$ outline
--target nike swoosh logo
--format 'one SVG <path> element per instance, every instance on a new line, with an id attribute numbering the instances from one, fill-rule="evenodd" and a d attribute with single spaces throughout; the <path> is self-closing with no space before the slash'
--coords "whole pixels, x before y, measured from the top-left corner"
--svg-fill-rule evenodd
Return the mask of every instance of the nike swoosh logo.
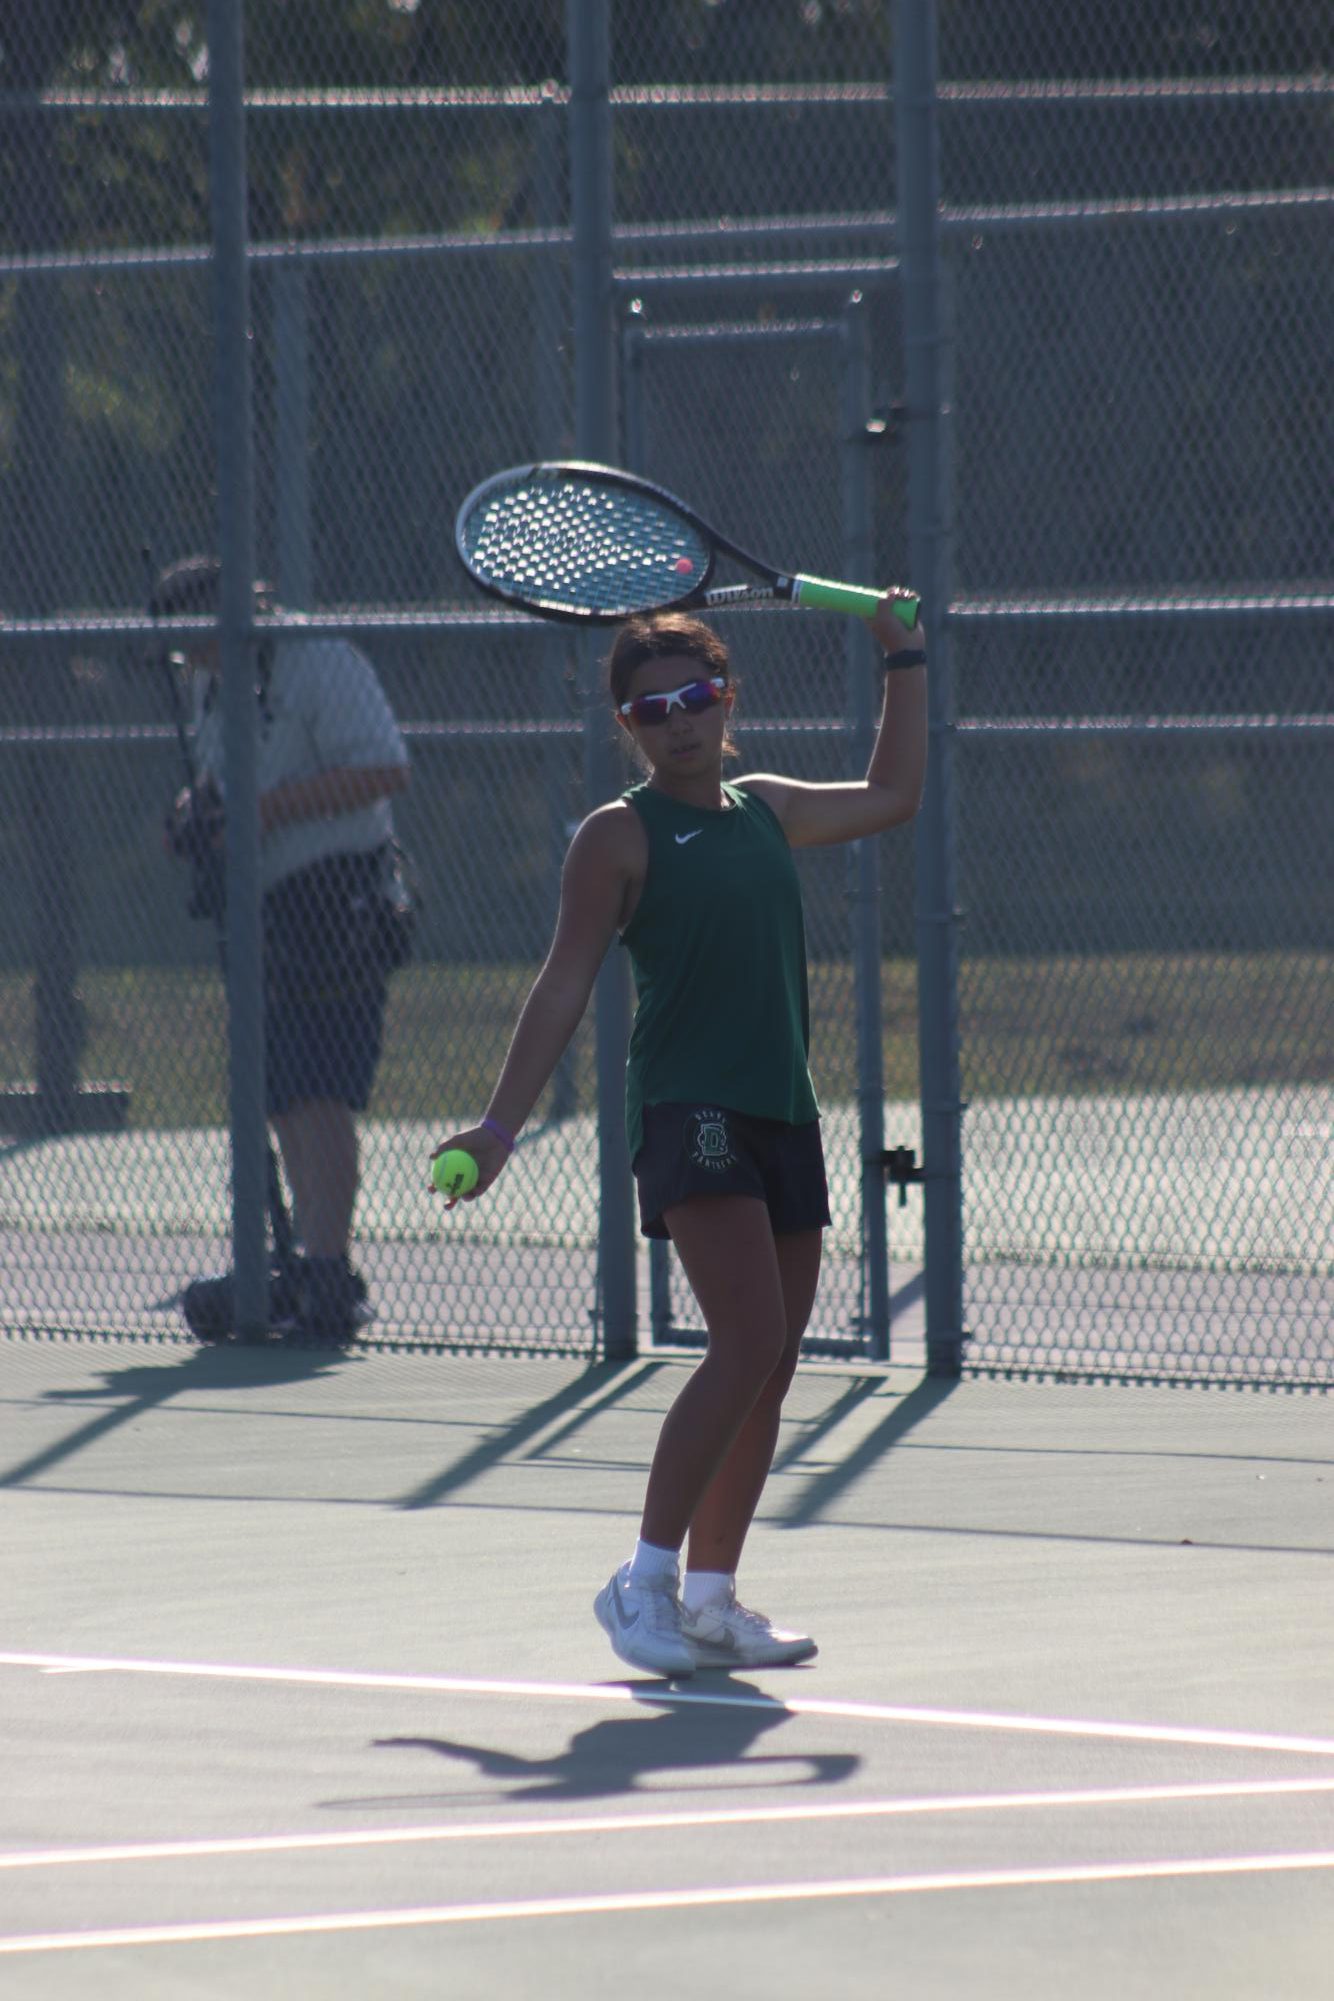
<path id="1" fill-rule="evenodd" d="M 615 1581 L 613 1585 L 613 1595 L 619 1619 L 622 1626 L 628 1629 L 638 1624 L 640 1617 L 639 1612 L 629 1612 L 625 1605 L 619 1582 Z"/>
<path id="2" fill-rule="evenodd" d="M 713 1632 L 699 1631 L 687 1636 L 694 1639 L 697 1644 L 706 1645 L 716 1650 L 736 1654 L 739 1650 L 739 1642 L 728 1631 L 724 1630 Z"/>
<path id="3" fill-rule="evenodd" d="M 696 829 L 689 833 L 685 834 L 677 834 L 674 839 L 678 845 L 682 845 L 697 837 L 698 834 L 704 830 Z"/>

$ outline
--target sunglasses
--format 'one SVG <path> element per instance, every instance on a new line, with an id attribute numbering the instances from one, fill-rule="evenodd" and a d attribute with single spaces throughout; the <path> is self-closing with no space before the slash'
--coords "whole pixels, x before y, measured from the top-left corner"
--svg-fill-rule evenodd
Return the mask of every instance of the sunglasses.
<path id="1" fill-rule="evenodd" d="M 700 715 L 721 701 L 727 685 L 723 677 L 695 680 L 669 692 L 644 694 L 620 704 L 619 713 L 636 724 L 652 726 L 665 722 L 672 708 L 677 706 L 687 715 Z"/>

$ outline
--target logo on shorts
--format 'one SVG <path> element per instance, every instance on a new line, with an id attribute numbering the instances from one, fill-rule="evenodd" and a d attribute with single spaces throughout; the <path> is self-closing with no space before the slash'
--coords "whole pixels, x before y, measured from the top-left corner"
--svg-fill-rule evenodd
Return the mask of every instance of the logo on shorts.
<path id="1" fill-rule="evenodd" d="M 708 1171 L 721 1172 L 736 1165 L 726 1112 L 711 1108 L 702 1108 L 691 1114 L 685 1129 L 685 1145 L 688 1158 L 695 1165 Z"/>

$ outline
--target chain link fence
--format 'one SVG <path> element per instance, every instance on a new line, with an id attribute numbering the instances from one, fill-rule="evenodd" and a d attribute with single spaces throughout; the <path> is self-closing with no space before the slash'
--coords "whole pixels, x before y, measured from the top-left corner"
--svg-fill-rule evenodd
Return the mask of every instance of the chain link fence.
<path id="1" fill-rule="evenodd" d="M 1334 1372 L 1331 945 L 1334 929 L 1330 668 L 1330 360 L 1330 92 L 1310 14 L 1077 9 L 1023 33 L 1009 10 L 946 35 L 942 118 L 955 380 L 953 575 L 959 874 L 966 911 L 961 969 L 968 1316 L 975 1362 L 1110 1372 L 1328 1382 Z"/>
<path id="2" fill-rule="evenodd" d="M 855 578 L 902 575 L 915 524 L 942 552 L 931 632 L 948 704 L 932 757 L 953 770 L 950 870 L 964 918 L 956 951 L 968 1360 L 980 1366 L 1327 1382 L 1332 1378 L 1331 1161 L 1330 402 L 1328 50 L 1305 9 L 925 9 L 938 34 L 938 409 L 910 409 L 896 196 L 895 9 L 878 5 L 616 0 L 607 10 L 611 213 L 604 294 L 615 451 L 776 561 Z M 602 11 L 412 0 L 295 10 L 255 0 L 243 12 L 255 567 L 311 632 L 347 631 L 371 657 L 409 744 L 413 784 L 394 809 L 425 894 L 414 961 L 392 979 L 383 1058 L 362 1133 L 356 1245 L 377 1309 L 365 1339 L 595 1353 L 606 1340 L 609 1193 L 599 1178 L 600 1030 L 589 1018 L 495 1194 L 444 1221 L 424 1189 L 430 1144 L 478 1113 L 549 937 L 565 840 L 606 782 L 610 733 L 586 645 L 475 600 L 452 555 L 457 500 L 499 466 L 580 451 L 580 119 L 568 30 Z M 0 911 L 0 1206 L 11 1330 L 170 1333 L 182 1281 L 230 1256 L 227 1010 L 212 927 L 191 919 L 160 829 L 181 770 L 174 682 L 144 614 L 148 570 L 218 540 L 220 434 L 209 105 L 209 9 L 138 4 L 29 12 L 5 27 L 0 125 L 0 831 L 11 894 Z M 812 1345 L 831 1353 L 915 1354 L 931 1236 L 915 1181 L 888 1205 L 879 1155 L 937 1174 L 920 1107 L 916 977 L 922 935 L 922 827 L 861 850 L 805 857 L 816 1062 L 836 1215 Z M 856 768 L 871 683 L 857 634 L 823 618 L 734 613 L 743 763 L 832 777 Z M 691 1339 L 693 1306 L 669 1255 L 640 1248 L 631 1275 L 641 1338 Z M 909 444 L 928 413 L 938 439 L 939 490 L 913 490 Z"/>

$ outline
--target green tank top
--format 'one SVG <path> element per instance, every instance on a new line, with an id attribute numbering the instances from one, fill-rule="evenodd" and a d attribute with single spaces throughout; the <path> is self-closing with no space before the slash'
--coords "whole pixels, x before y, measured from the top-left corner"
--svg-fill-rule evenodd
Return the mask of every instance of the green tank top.
<path id="1" fill-rule="evenodd" d="M 819 1111 L 809 1071 L 809 1014 L 804 925 L 799 879 L 787 839 L 772 809 L 755 794 L 726 783 L 727 810 L 695 808 L 675 800 L 644 783 L 622 795 L 641 816 L 648 839 L 648 868 L 639 904 L 621 936 L 631 960 L 638 1000 L 627 1067 L 627 1128 L 632 1162 L 641 1146 L 645 1105 L 679 1101 L 717 1105 L 743 1114 L 797 1124 L 811 1122 Z"/>

